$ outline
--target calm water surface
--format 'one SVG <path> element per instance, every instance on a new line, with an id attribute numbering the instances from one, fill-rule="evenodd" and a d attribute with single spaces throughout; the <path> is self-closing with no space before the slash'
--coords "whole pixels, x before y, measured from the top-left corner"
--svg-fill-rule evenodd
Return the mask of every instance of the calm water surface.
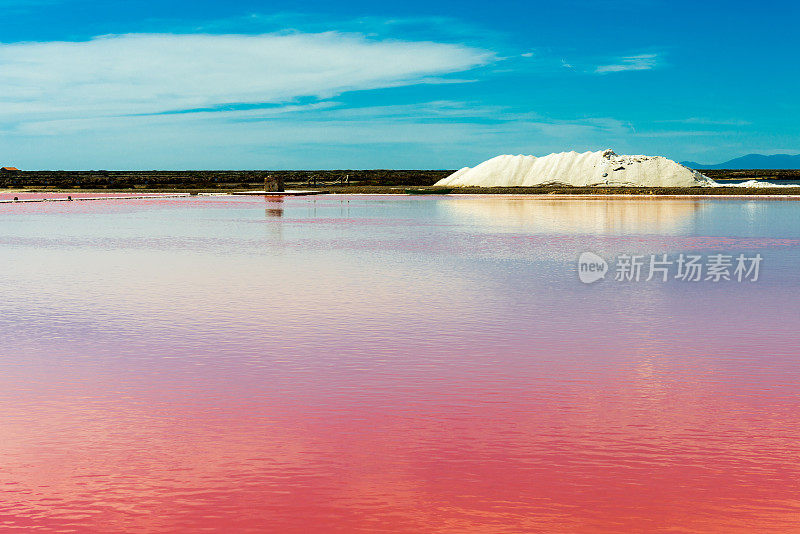
<path id="1" fill-rule="evenodd" d="M 55 532 L 785 532 L 800 531 L 800 203 L 776 200 L 567 200 L 501 197 L 325 196 L 268 201 L 256 196 L 0 205 L 0 530 Z M 610 259 L 620 253 L 761 254 L 764 259 L 757 283 L 616 282 L 611 278 L 586 286 L 577 279 L 576 258 L 587 249 Z"/>

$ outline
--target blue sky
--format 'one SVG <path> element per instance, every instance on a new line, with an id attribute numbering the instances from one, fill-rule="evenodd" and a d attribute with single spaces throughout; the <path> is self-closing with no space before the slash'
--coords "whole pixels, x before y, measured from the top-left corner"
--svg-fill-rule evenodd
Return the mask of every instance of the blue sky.
<path id="1" fill-rule="evenodd" d="M 407 1 L 391 4 L 361 1 L 324 2 L 184 1 L 0 0 L 0 164 L 30 169 L 453 168 L 471 165 L 501 153 L 546 154 L 553 151 L 614 149 L 618 152 L 666 155 L 672 159 L 717 162 L 748 153 L 800 153 L 800 73 L 796 32 L 800 11 L 795 2 L 584 1 L 540 2 Z"/>

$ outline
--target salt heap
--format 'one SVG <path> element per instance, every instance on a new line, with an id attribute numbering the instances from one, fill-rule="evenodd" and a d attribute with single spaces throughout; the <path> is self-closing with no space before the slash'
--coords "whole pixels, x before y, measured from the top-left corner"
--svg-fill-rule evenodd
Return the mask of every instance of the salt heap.
<path id="1" fill-rule="evenodd" d="M 472 186 L 485 187 L 501 187 L 534 186 L 552 184 L 578 186 L 606 186 L 678 187 L 713 186 L 718 185 L 715 181 L 698 172 L 666 158 L 640 155 L 618 155 L 610 150 L 579 153 L 574 151 L 550 154 L 542 157 L 501 155 L 486 161 L 473 168 L 466 167 L 437 182 L 435 186 L 464 187 Z"/>

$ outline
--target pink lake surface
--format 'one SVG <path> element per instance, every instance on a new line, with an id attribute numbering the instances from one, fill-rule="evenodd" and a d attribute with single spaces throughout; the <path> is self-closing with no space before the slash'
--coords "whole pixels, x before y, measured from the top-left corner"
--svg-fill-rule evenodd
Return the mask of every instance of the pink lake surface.
<path id="1" fill-rule="evenodd" d="M 0 532 L 590 532 L 800 532 L 800 203 L 774 200 L 577 200 L 471 196 L 425 197 L 343 195 L 266 200 L 260 197 L 220 197 L 0 205 Z M 575 259 L 586 250 L 610 258 L 619 253 L 762 254 L 761 278 L 756 283 L 579 283 Z"/>

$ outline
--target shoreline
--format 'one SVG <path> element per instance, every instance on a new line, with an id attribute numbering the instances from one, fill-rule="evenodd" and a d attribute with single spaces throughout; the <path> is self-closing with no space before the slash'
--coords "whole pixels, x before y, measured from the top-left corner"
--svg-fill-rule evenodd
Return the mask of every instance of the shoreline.
<path id="1" fill-rule="evenodd" d="M 247 171 L 225 170 L 207 171 L 195 170 L 173 171 L 109 171 L 105 170 L 83 171 L 0 171 L 0 192 L 85 192 L 91 191 L 102 192 L 132 191 L 139 192 L 220 192 L 262 189 L 266 181 L 282 181 L 287 189 L 325 189 L 331 192 L 374 193 L 396 193 L 404 188 L 431 188 L 440 180 L 452 174 L 455 170 L 395 169 L 373 169 L 353 170 L 342 169 L 338 170 L 253 170 Z M 733 182 L 755 180 L 796 185 L 800 192 L 800 169 L 761 170 L 755 169 L 703 171 L 705 175 L 717 181 L 724 187 Z M 522 188 L 469 188 L 468 192 L 482 192 L 493 194 L 498 192 L 521 193 L 549 193 L 559 191 L 581 193 L 584 188 L 550 185 Z M 663 193 L 671 193 L 661 188 L 649 187 L 645 188 L 625 188 L 629 193 L 633 189 Z M 594 193 L 599 189 L 611 191 L 617 187 L 596 186 L 589 189 Z"/>
<path id="2" fill-rule="evenodd" d="M 448 195 L 503 195 L 572 198 L 589 197 L 635 197 L 639 198 L 656 197 L 662 198 L 669 197 L 800 197 L 800 187 L 761 188 L 721 187 L 662 188 L 646 187 L 582 187 L 560 186 L 538 186 L 534 187 L 468 187 L 460 188 L 414 187 L 414 189 L 423 189 L 432 193 L 438 189 L 446 190 Z M 355 186 L 345 187 L 334 186 L 317 188 L 332 194 L 398 194 L 405 195 L 408 187 L 364 186 Z"/>
<path id="3" fill-rule="evenodd" d="M 717 198 L 738 199 L 767 198 L 789 200 L 800 200 L 800 186 L 788 188 L 741 188 L 737 187 L 689 188 L 587 187 L 540 186 L 541 187 L 449 188 L 440 194 L 450 196 L 499 196 L 548 198 L 554 199 L 607 198 L 663 199 L 668 198 Z M 106 195 L 127 195 L 123 198 L 156 198 L 218 195 L 245 196 L 284 196 L 279 193 L 266 193 L 238 188 L 147 188 L 93 189 L 19 188 L 1 191 L 0 195 L 26 194 L 59 195 L 99 194 Z M 343 195 L 387 195 L 410 196 L 406 191 L 407 187 L 389 186 L 357 186 L 321 186 L 314 189 L 314 194 Z M 67 199 L 42 198 L 17 200 L 16 202 L 26 202 L 67 201 Z M 415 188 L 430 191 L 426 196 L 438 196 L 436 187 Z M 1 203 L 15 203 L 13 199 L 0 199 Z M 72 199 L 76 201 L 88 199 L 84 197 Z M 290 190 L 285 196 L 294 196 Z"/>

